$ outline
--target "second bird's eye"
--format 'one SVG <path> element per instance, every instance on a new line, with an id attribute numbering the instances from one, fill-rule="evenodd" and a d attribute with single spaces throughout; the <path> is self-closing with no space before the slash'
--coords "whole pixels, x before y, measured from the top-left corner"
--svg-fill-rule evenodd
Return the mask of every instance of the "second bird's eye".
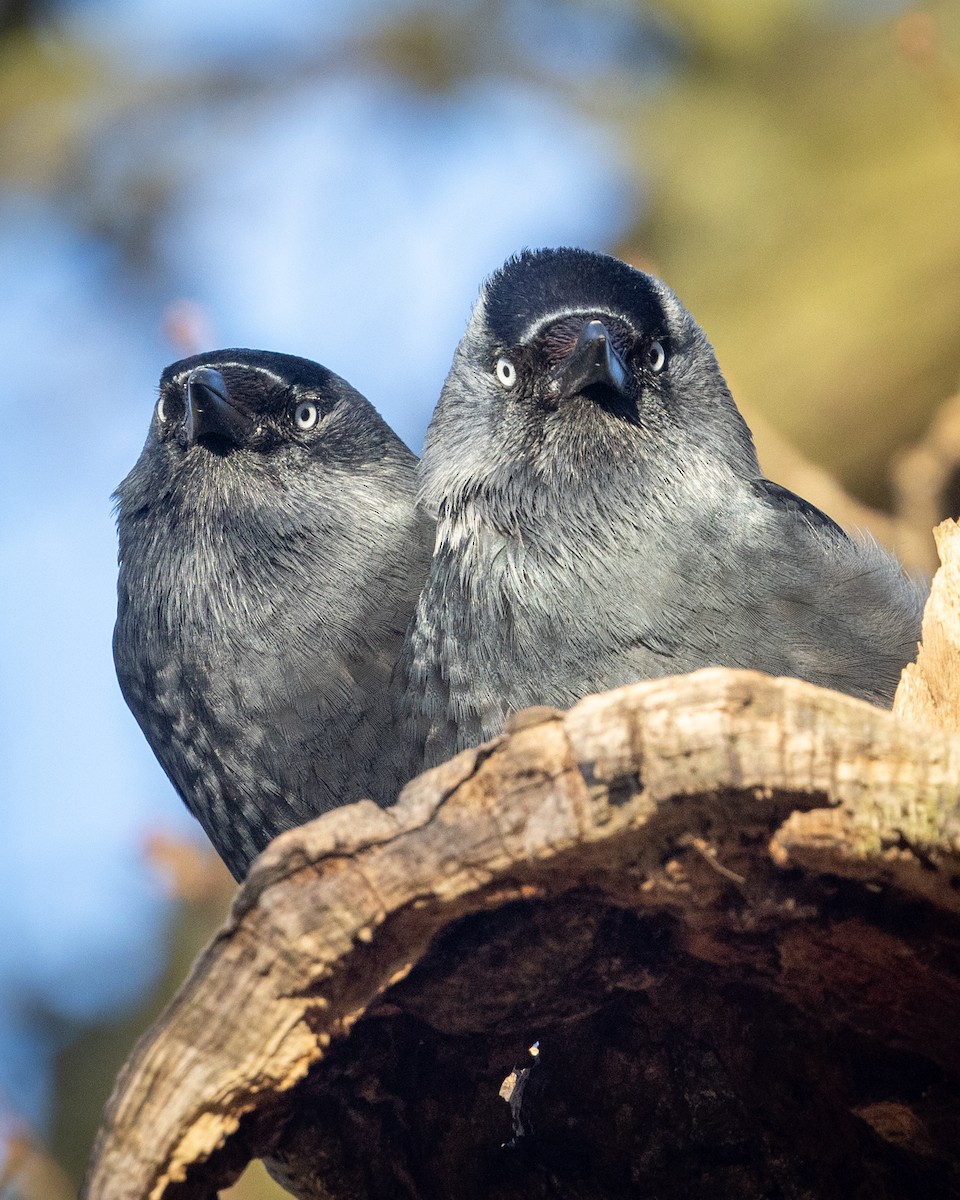
<path id="1" fill-rule="evenodd" d="M 294 414 L 294 421 L 298 429 L 303 430 L 308 430 L 314 427 L 317 423 L 319 415 L 318 410 L 316 405 L 310 402 L 303 402 L 298 405 Z"/>
<path id="2" fill-rule="evenodd" d="M 647 352 L 647 359 L 650 369 L 655 373 L 659 373 L 665 365 L 666 357 L 664 348 L 659 341 L 652 341 Z"/>
<path id="3" fill-rule="evenodd" d="M 165 399 L 162 395 L 158 401 L 156 408 L 156 413 L 158 421 L 161 423 L 165 422 L 166 418 Z"/>
<path id="4" fill-rule="evenodd" d="M 495 373 L 498 381 L 504 388 L 509 389 L 515 385 L 517 378 L 517 373 L 514 365 L 510 360 L 505 357 L 501 357 L 497 361 L 495 368 Z"/>

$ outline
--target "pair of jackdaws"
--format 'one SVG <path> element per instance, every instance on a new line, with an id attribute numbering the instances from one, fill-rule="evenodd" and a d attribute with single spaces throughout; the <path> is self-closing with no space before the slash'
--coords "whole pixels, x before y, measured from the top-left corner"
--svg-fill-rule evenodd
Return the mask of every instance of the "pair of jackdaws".
<path id="1" fill-rule="evenodd" d="M 143 454 L 119 490 L 120 577 L 115 656 L 123 693 L 163 767 L 238 879 L 272 836 L 335 806 L 368 796 L 385 805 L 417 771 L 498 733 L 507 715 L 533 703 L 566 707 L 583 695 L 638 680 L 724 664 L 797 677 L 889 705 L 903 664 L 915 656 L 923 594 L 876 543 L 850 538 L 820 510 L 761 476 L 752 440 L 703 332 L 665 284 L 608 256 L 565 249 L 521 253 L 486 281 L 458 348 L 429 429 L 420 464 L 364 398 L 324 366 L 281 354 L 231 349 L 198 356 L 168 367 Z"/>

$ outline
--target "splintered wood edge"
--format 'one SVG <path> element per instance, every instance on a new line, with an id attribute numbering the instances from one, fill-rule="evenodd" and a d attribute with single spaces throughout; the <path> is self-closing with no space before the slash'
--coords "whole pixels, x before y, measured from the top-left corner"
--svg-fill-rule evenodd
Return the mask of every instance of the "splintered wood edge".
<path id="1" fill-rule="evenodd" d="M 96 1145 L 83 1195 L 90 1200 L 161 1200 L 193 1164 L 202 1163 L 237 1130 L 241 1119 L 298 1082 L 385 989 L 408 972 L 440 929 L 459 916 L 521 892 L 516 881 L 535 872 L 558 892 L 575 883 L 576 856 L 603 842 L 611 853 L 624 838 L 661 856 L 671 849 L 665 828 L 683 828 L 695 809 L 734 795 L 745 823 L 774 831 L 789 807 L 817 808 L 821 818 L 810 833 L 787 826 L 771 847 L 776 861 L 896 883 L 950 909 L 959 905 L 950 881 L 960 849 L 960 737 L 914 727 L 871 705 L 805 683 L 742 671 L 709 669 L 690 675 L 634 685 L 583 701 L 565 715 L 542 709 L 518 717 L 502 739 L 463 754 L 412 782 L 391 810 L 365 802 L 341 808 L 278 838 L 256 861 L 225 926 L 198 959 L 188 979 L 156 1025 L 140 1040 L 118 1080 Z M 390 917 L 394 936 L 382 930 Z"/>
<path id="2" fill-rule="evenodd" d="M 960 523 L 946 519 L 933 532 L 941 564 L 933 580 L 922 623 L 922 640 L 916 661 L 905 666 L 894 700 L 893 713 L 900 721 L 950 732 L 960 731 Z M 922 858 L 930 838 L 955 836 L 954 828 L 922 828 L 932 816 L 906 798 L 906 809 L 897 826 L 902 834 L 899 847 L 884 836 L 892 824 L 874 828 L 875 816 L 871 811 L 853 806 L 794 813 L 775 836 L 771 848 L 776 860 L 796 862 L 812 870 L 830 870 L 838 857 L 845 861 L 844 873 L 856 875 L 858 864 L 864 877 L 875 874 L 876 843 L 878 834 L 885 843 L 882 851 L 888 864 L 900 859 Z M 896 824 L 896 813 L 886 814 Z M 873 852 L 864 857 L 864 847 Z M 918 729 L 917 737 L 927 736 Z"/>
<path id="3" fill-rule="evenodd" d="M 941 523 L 933 533 L 942 565 L 935 575 L 923 619 L 922 642 L 916 662 L 907 665 L 902 674 L 894 702 L 894 713 L 901 718 L 951 731 L 960 729 L 960 524 L 949 519 Z"/>

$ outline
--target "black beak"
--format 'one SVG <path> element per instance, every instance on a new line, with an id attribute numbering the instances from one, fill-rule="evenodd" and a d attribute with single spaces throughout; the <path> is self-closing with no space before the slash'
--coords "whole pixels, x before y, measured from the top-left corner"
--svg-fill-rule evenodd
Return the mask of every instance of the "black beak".
<path id="1" fill-rule="evenodd" d="M 186 408 L 183 425 L 183 435 L 187 444 L 192 444 L 205 435 L 211 435 L 223 438 L 237 446 L 244 445 L 251 428 L 250 418 L 231 403 L 226 383 L 221 373 L 214 368 L 200 367 L 191 371 L 187 378 L 186 393 Z"/>
<path id="2" fill-rule="evenodd" d="M 609 333 L 601 320 L 593 319 L 586 323 L 574 348 L 561 364 L 551 381 L 550 390 L 557 400 L 567 399 L 581 392 L 590 385 L 603 384 L 622 394 L 629 374 L 621 357 L 612 345 Z"/>

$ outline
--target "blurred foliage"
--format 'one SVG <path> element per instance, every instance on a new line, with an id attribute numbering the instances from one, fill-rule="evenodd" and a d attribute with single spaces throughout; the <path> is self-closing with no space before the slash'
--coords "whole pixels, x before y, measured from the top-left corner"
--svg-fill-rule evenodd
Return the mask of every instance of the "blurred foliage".
<path id="1" fill-rule="evenodd" d="M 28 1143 L 29 1156 L 15 1161 L 23 1163 L 16 1177 L 23 1190 L 6 1196 L 0 1176 L 0 1200 L 66 1200 L 83 1178 L 90 1149 L 115 1080 L 137 1037 L 156 1019 L 188 973 L 195 958 L 223 922 L 237 886 L 213 851 L 156 835 L 146 849 L 150 865 L 162 875 L 172 896 L 181 902 L 171 930 L 167 971 L 143 1007 L 123 1018 L 84 1031 L 59 1060 L 52 1157 Z M 261 1162 L 252 1162 L 235 1186 L 222 1193 L 223 1200 L 281 1200 L 289 1194 L 269 1177 Z M 60 1190 L 54 1191 L 50 1183 L 55 1178 Z M 32 1180 L 37 1184 L 31 1191 L 25 1185 Z"/>
<path id="2" fill-rule="evenodd" d="M 0 1157 L 0 1200 L 72 1200 L 76 1193 L 71 1180 L 55 1160 L 26 1131 L 14 1133 L 6 1138 L 4 1152 Z"/>
<path id="3" fill-rule="evenodd" d="M 868 25 L 812 20 L 826 6 L 771 0 L 756 4 L 662 0 L 659 5 L 689 29 L 693 48 L 685 68 L 660 95 L 630 110 L 624 121 L 626 140 L 654 189 L 651 212 L 624 254 L 649 260 L 675 288 L 710 335 L 735 393 L 747 410 L 759 410 L 802 450 L 837 473 L 848 487 L 874 503 L 887 500 L 887 464 L 896 448 L 916 438 L 960 378 L 960 7 L 945 3 Z M 744 32 L 747 12 L 758 19 L 749 37 Z"/>
<path id="4" fill-rule="evenodd" d="M 33 6 L 30 0 L 0 0 L 0 36 L 10 31 L 15 30 L 25 25 L 31 16 Z"/>
<path id="5" fill-rule="evenodd" d="M 56 187 L 76 152 L 92 114 L 103 102 L 106 66 L 90 54 L 57 37 L 40 37 L 29 28 L 18 26 L 0 41 L 0 179 L 22 188 L 46 189 Z"/>
<path id="6" fill-rule="evenodd" d="M 653 6 L 671 20 L 689 49 L 703 57 L 723 63 L 768 59 L 804 29 L 821 28 L 824 19 L 835 15 L 835 5 L 814 0 L 751 0 L 747 3 L 737 3 L 733 0 L 653 0 Z"/>
<path id="7" fill-rule="evenodd" d="M 434 10 L 415 13 L 405 19 L 382 23 L 363 44 L 372 64 L 388 72 L 415 81 L 420 87 L 440 92 L 450 89 L 472 69 L 472 58 L 482 41 L 476 26 L 476 12 Z"/>
<path id="8" fill-rule="evenodd" d="M 636 0 L 636 20 L 649 27 L 651 8 L 676 46 L 675 72 L 657 89 L 619 69 L 587 86 L 570 78 L 569 96 L 620 127 L 624 151 L 647 189 L 649 205 L 621 253 L 663 275 L 707 329 L 737 398 L 870 502 L 885 501 L 890 456 L 919 434 L 960 376 L 960 5 L 946 0 L 872 20 L 866 3 L 843 17 L 825 0 Z M 21 23 L 21 6 L 11 5 L 0 46 L 0 177 L 19 188 L 59 191 L 88 145 L 89 130 L 123 106 L 152 103 L 161 80 L 134 91 L 110 63 L 51 34 L 40 36 Z M 223 915 L 232 887 L 227 879 L 180 871 L 175 889 L 184 901 L 171 936 L 169 969 L 157 992 L 138 1014 L 83 1034 L 61 1060 L 53 1153 L 78 1181 L 109 1089 L 136 1036 L 160 1010 Z M 479 70 L 544 81 L 542 69 L 518 57 L 502 2 L 465 10 L 421 12 L 373 28 L 354 48 L 358 66 L 398 73 L 440 94 Z M 284 1194 L 255 1167 L 231 1194 L 249 1200 Z M 583 0 L 583 6 L 603 21 L 605 5 Z"/>
<path id="9" fill-rule="evenodd" d="M 236 885 L 213 850 L 157 837 L 147 847 L 146 860 L 164 879 L 172 896 L 180 902 L 171 927 L 166 971 L 154 992 L 137 1011 L 85 1030 L 59 1058 L 51 1153 L 77 1184 L 82 1180 L 90 1150 L 115 1078 L 138 1036 L 154 1021 L 188 973 L 194 959 L 225 918 Z"/>

